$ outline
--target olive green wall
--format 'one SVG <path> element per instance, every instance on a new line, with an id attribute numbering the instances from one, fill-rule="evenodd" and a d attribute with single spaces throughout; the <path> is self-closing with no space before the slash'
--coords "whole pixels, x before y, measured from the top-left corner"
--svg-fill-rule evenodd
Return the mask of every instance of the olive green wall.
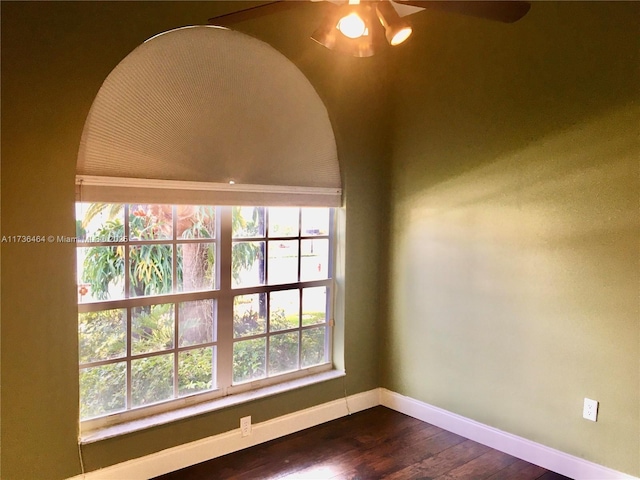
<path id="1" fill-rule="evenodd" d="M 206 23 L 206 18 L 238 7 L 231 2 L 2 2 L 2 134 L 1 235 L 74 235 L 74 170 L 81 132 L 92 101 L 106 76 L 130 51 L 154 34 L 184 25 Z M 388 222 L 384 218 L 387 180 L 385 79 L 381 67 L 384 57 L 360 61 L 334 55 L 308 38 L 324 5 L 313 4 L 265 19 L 260 23 L 237 25 L 239 29 L 268 42 L 293 60 L 309 78 L 325 101 L 336 132 L 346 199 L 346 217 L 343 278 L 339 282 L 345 299 L 339 310 L 336 344 L 338 366 L 348 371 L 345 378 L 85 447 L 83 456 L 88 471 L 239 427 L 238 418 L 250 414 L 258 422 L 352 394 L 378 387 L 377 345 L 380 308 L 378 303 L 379 279 L 375 259 L 380 257 L 383 244 L 379 233 Z M 20 244 L 2 243 L 2 398 L 2 479 L 61 479 L 80 473 L 77 445 L 77 316 L 74 290 L 75 252 L 72 244 Z"/>
<path id="2" fill-rule="evenodd" d="M 631 475 L 640 476 L 640 405 L 639 226 L 640 40 L 638 28 L 640 5 L 636 2 L 535 2 L 528 16 L 512 26 L 437 14 L 415 16 L 415 38 L 393 57 L 394 124 L 391 217 L 390 319 L 381 335 L 384 352 L 383 387 Z M 581 419 L 583 397 L 601 401 L 598 423 Z"/>
<path id="3" fill-rule="evenodd" d="M 307 75 L 326 104 L 336 132 L 346 197 L 346 239 L 343 287 L 345 324 L 336 339 L 339 366 L 347 368 L 346 388 L 348 395 L 382 386 L 575 455 L 639 476 L 640 369 L 638 214 L 638 3 L 540 2 L 520 23 L 504 25 L 431 12 L 412 16 L 417 31 L 410 43 L 374 59 L 349 59 L 331 53 L 307 40 L 324 5 L 315 4 L 238 27 L 283 51 Z M 2 2 L 2 128 L 1 235 L 73 235 L 74 166 L 83 122 L 103 79 L 132 49 L 156 33 L 183 25 L 204 23 L 208 17 L 238 7 L 225 2 Z M 64 478 L 80 473 L 76 441 L 77 399 L 77 352 L 73 246 L 58 244 L 25 245 L 2 243 L 2 349 L 2 479 Z M 344 384 L 339 380 L 85 447 L 86 467 L 91 470 L 237 427 L 239 416 L 250 414 L 259 421 L 342 397 Z M 602 402 L 598 423 L 580 418 L 585 395 Z M 389 290 L 389 317 L 380 316 Z"/>

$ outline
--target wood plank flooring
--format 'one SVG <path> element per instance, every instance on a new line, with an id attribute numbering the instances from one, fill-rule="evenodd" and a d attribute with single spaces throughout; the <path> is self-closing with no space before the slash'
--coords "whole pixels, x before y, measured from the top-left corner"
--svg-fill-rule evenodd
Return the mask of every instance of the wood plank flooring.
<path id="1" fill-rule="evenodd" d="M 216 479 L 259 480 L 275 479 L 296 480 L 410 480 L 559 480 L 567 478 L 439 428 L 383 407 L 376 407 L 325 424 L 159 477 L 154 480 L 212 480 Z"/>

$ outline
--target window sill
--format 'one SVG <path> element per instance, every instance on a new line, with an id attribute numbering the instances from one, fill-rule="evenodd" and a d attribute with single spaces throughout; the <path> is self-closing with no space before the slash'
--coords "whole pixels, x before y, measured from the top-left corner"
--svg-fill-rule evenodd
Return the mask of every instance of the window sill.
<path id="1" fill-rule="evenodd" d="M 311 375 L 249 391 L 226 396 L 221 398 L 193 405 L 115 425 L 101 428 L 81 433 L 80 444 L 89 444 L 116 437 L 195 416 L 278 394 L 338 378 L 343 377 L 346 372 L 339 370 L 331 370 Z"/>

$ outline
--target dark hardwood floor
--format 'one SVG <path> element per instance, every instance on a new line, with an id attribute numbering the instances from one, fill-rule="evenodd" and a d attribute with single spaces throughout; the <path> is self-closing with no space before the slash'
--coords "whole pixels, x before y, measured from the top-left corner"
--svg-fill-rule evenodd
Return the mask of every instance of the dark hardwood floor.
<path id="1" fill-rule="evenodd" d="M 328 423 L 156 478 L 156 480 L 211 480 L 215 479 L 262 480 L 271 479 L 304 480 L 365 480 L 386 479 L 403 480 L 407 479 L 470 480 L 558 480 L 567 478 L 439 428 L 383 407 L 376 407 Z"/>

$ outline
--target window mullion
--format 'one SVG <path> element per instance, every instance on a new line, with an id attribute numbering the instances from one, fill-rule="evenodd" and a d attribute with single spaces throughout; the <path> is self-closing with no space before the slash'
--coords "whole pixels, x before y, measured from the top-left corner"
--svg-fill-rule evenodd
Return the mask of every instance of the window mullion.
<path id="1" fill-rule="evenodd" d="M 303 288 L 299 288 L 298 292 L 299 296 L 298 322 L 297 330 L 298 332 L 298 361 L 297 368 L 302 368 L 302 317 L 304 308 L 303 301 Z M 325 311 L 326 313 L 326 306 Z"/>
<path id="2" fill-rule="evenodd" d="M 336 265 L 337 261 L 336 254 L 336 244 L 337 246 L 336 230 L 337 218 L 335 209 L 330 209 L 329 214 L 329 246 L 328 267 L 330 274 L 328 277 L 331 281 L 327 288 L 327 303 L 325 308 L 326 314 L 325 323 L 326 321 L 325 332 L 325 359 L 332 360 L 334 324 L 334 311 L 336 288 L 335 277 L 336 279 Z"/>
<path id="3" fill-rule="evenodd" d="M 123 246 L 124 252 L 124 298 L 127 299 L 130 297 L 130 264 L 129 266 L 130 258 L 130 227 L 128 219 L 129 217 L 129 204 L 124 204 L 124 221 L 123 219 L 124 226 L 125 238 L 125 242 Z"/>
<path id="4" fill-rule="evenodd" d="M 233 293 L 231 289 L 232 277 L 231 273 L 232 247 L 232 207 L 219 207 L 217 217 L 217 248 L 219 252 L 218 273 L 220 292 L 217 303 L 217 337 L 218 341 L 217 354 L 217 375 L 218 387 L 226 390 L 232 383 L 233 353 Z"/>
<path id="5" fill-rule="evenodd" d="M 298 272 L 297 281 L 300 282 L 301 280 L 302 246 L 302 211 L 301 207 L 298 211 L 298 235 L 297 237 L 298 249 L 297 268 Z"/>
<path id="6" fill-rule="evenodd" d="M 132 408 L 132 368 L 131 364 L 132 348 L 132 308 L 126 308 L 127 322 L 127 326 L 126 341 L 127 345 L 126 354 L 126 409 L 129 410 Z M 125 245 L 123 246 L 124 252 L 124 298 L 128 300 L 130 289 L 130 249 L 129 242 L 130 238 L 129 211 L 129 204 L 124 204 L 124 219 Z"/>
<path id="7" fill-rule="evenodd" d="M 130 410 L 132 407 L 132 370 L 131 366 L 132 346 L 132 311 L 131 307 L 126 309 L 127 321 L 127 327 L 126 341 L 127 345 L 126 352 L 126 410 Z"/>
<path id="8" fill-rule="evenodd" d="M 264 207 L 264 221 L 265 223 L 263 233 L 263 244 L 264 246 L 262 258 L 264 275 L 263 281 L 263 285 L 269 285 L 269 263 L 268 261 L 270 241 L 269 236 L 270 220 L 269 209 Z"/>
<path id="9" fill-rule="evenodd" d="M 271 294 L 266 292 L 266 299 L 267 305 L 265 323 L 265 352 L 264 377 L 268 378 L 270 375 L 270 356 L 271 330 Z M 265 222 L 264 235 L 265 239 L 264 244 L 265 245 L 263 262 L 264 268 L 264 285 L 269 285 L 269 274 L 270 264 L 269 260 L 270 242 L 271 242 L 270 235 L 271 212 L 269 208 L 265 208 Z"/>
<path id="10" fill-rule="evenodd" d="M 175 302 L 174 304 L 174 329 L 173 362 L 174 373 L 173 378 L 174 398 L 179 398 L 179 360 L 178 349 L 179 345 L 178 341 L 180 332 L 179 331 L 179 303 Z M 177 208 L 175 204 L 172 207 L 172 292 L 177 294 L 178 290 L 177 282 L 178 284 L 178 255 L 177 232 L 178 228 L 177 221 Z"/>
<path id="11" fill-rule="evenodd" d="M 270 352 L 271 330 L 271 294 L 267 292 L 266 297 L 267 305 L 265 323 L 265 366 L 264 370 L 265 374 L 265 378 L 270 376 Z"/>

